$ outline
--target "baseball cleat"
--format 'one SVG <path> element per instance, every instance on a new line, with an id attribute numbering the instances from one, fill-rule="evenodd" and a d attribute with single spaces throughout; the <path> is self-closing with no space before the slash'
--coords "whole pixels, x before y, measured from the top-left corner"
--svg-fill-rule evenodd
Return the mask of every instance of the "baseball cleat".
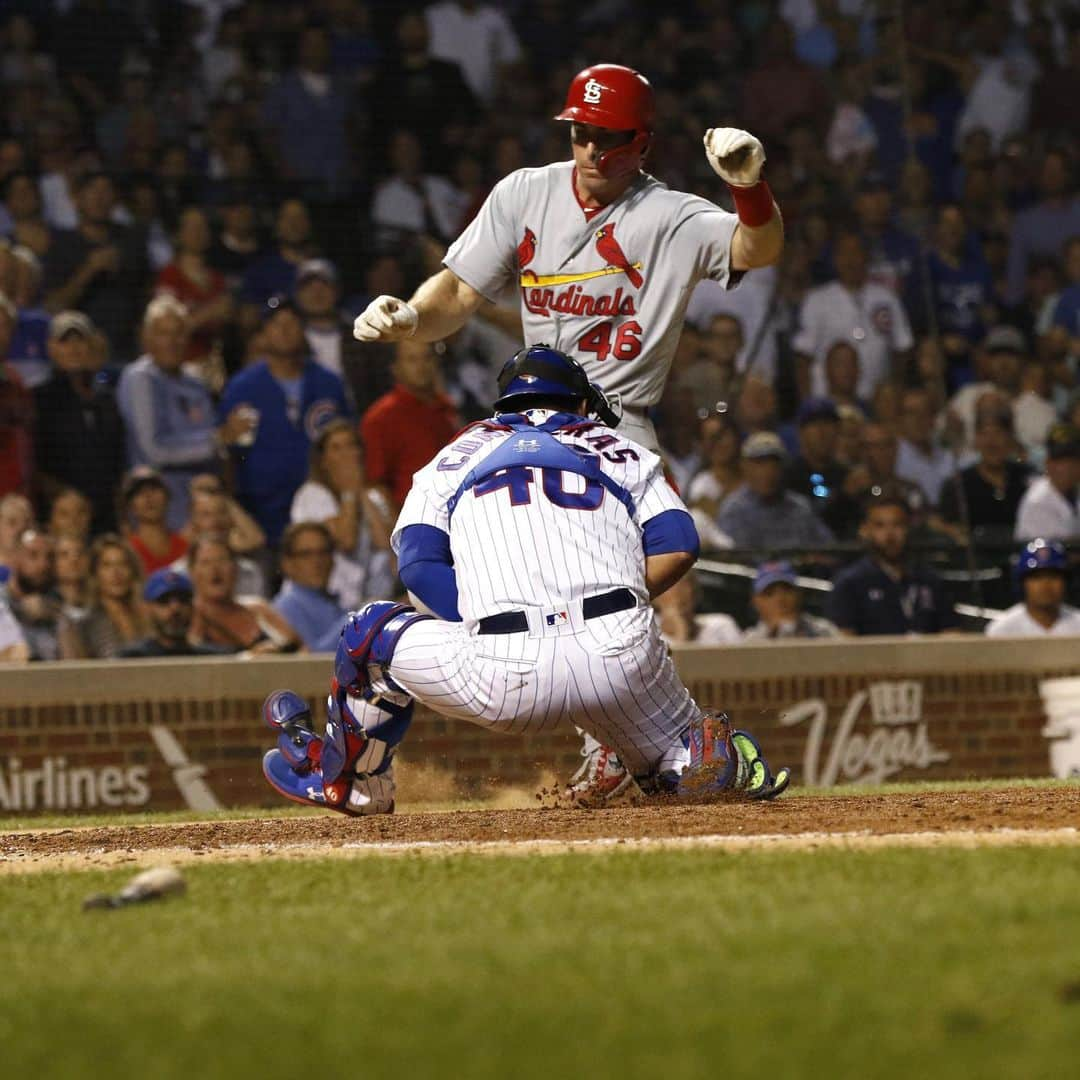
<path id="1" fill-rule="evenodd" d="M 576 807 L 592 808 L 633 804 L 643 794 L 634 777 L 623 764 L 614 750 L 599 743 L 591 753 L 582 752 L 586 760 L 580 769 L 575 773 L 563 794 L 563 800 Z"/>

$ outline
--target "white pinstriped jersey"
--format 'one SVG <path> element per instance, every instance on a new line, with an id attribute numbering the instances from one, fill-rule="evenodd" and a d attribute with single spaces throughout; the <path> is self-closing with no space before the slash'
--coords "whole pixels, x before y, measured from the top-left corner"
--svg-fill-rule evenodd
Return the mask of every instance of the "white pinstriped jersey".
<path id="1" fill-rule="evenodd" d="M 459 610 L 466 624 L 490 614 L 527 607 L 550 608 L 623 586 L 634 590 L 642 606 L 650 603 L 644 577 L 643 525 L 664 511 L 687 509 L 665 479 L 659 456 L 600 424 L 582 419 L 568 430 L 553 431 L 554 451 L 538 428 L 510 431 L 482 425 L 469 427 L 417 474 L 395 527 L 392 544 L 398 550 L 401 532 L 409 525 L 428 524 L 448 534 L 457 578 Z M 570 471 L 529 463 L 550 457 L 560 451 L 587 455 L 600 472 L 590 478 Z M 528 418 L 538 426 L 553 415 L 547 410 L 532 410 Z"/>
<path id="2" fill-rule="evenodd" d="M 443 265 L 487 298 L 494 301 L 512 283 L 519 285 L 525 344 L 547 344 L 573 356 L 605 392 L 620 394 L 623 404 L 641 409 L 659 402 L 682 328 L 685 311 L 695 285 L 705 277 L 727 285 L 730 279 L 730 246 L 738 218 L 698 196 L 672 190 L 645 173 L 616 201 L 588 218 L 575 195 L 572 161 L 515 171 L 497 184 L 473 221 L 449 249 Z"/>

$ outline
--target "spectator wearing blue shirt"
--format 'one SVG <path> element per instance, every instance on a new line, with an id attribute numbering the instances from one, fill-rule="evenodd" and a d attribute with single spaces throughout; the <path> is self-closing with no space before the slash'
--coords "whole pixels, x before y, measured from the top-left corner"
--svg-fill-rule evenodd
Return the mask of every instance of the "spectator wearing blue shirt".
<path id="1" fill-rule="evenodd" d="M 887 490 L 867 501 L 862 526 L 862 536 L 869 549 L 868 554 L 836 575 L 826 609 L 827 618 L 846 635 L 884 635 L 933 634 L 956 627 L 956 619 L 940 578 L 930 570 L 913 564 L 909 558 L 907 549 L 910 526 L 910 511 L 906 500 L 897 492 Z"/>
<path id="2" fill-rule="evenodd" d="M 1052 334 L 1059 335 L 1064 332 L 1064 346 L 1074 353 L 1080 353 L 1080 233 L 1070 238 L 1065 249 L 1063 263 L 1068 283 L 1059 296 L 1052 312 Z"/>
<path id="3" fill-rule="evenodd" d="M 331 42 L 329 32 L 322 26 L 309 25 L 300 32 L 296 64 L 267 94 L 263 108 L 263 124 L 269 137 L 268 148 L 281 176 L 287 180 L 300 182 L 312 195 L 322 201 L 340 196 L 346 192 L 348 184 L 347 100 L 331 72 Z"/>
<path id="4" fill-rule="evenodd" d="M 173 296 L 163 295 L 150 302 L 144 315 L 142 337 L 145 353 L 122 372 L 117 389 L 118 405 L 126 426 L 129 467 L 150 466 L 159 471 L 170 494 L 167 527 L 177 532 L 187 521 L 189 502 L 189 484 L 196 474 L 216 471 L 218 442 L 213 401 L 203 382 L 182 373 L 190 322 L 187 308 Z"/>
<path id="5" fill-rule="evenodd" d="M 228 381 L 218 408 L 223 425 L 245 414 L 254 426 L 231 445 L 235 493 L 241 505 L 255 517 L 271 545 L 276 545 L 288 522 L 292 498 L 307 476 L 310 445 L 325 424 L 337 417 L 350 415 L 344 385 L 340 379 L 310 358 L 301 317 L 290 299 L 275 296 L 266 307 L 259 342 L 259 359 L 239 372 Z"/>
<path id="6" fill-rule="evenodd" d="M 12 297 L 17 310 L 15 328 L 8 349 L 8 359 L 19 374 L 25 386 L 32 390 L 47 381 L 52 372 L 47 350 L 50 315 L 39 303 L 43 269 L 42 264 L 35 253 L 28 247 L 17 245 L 11 249 L 14 274 Z"/>
<path id="7" fill-rule="evenodd" d="M 978 249 L 973 250 L 969 242 L 968 229 L 963 210 L 957 204 L 947 204 L 938 209 L 933 246 L 927 256 L 933 302 L 944 349 L 951 369 L 964 368 L 969 364 L 971 349 L 983 339 L 987 319 L 993 317 L 993 287 L 991 271 Z"/>
<path id="8" fill-rule="evenodd" d="M 336 648 L 347 613 L 327 590 L 333 564 L 334 544 L 328 529 L 317 521 L 292 524 L 284 532 L 281 543 L 281 566 L 285 581 L 271 604 L 301 636 L 305 647 L 316 652 L 330 652 Z"/>
<path id="9" fill-rule="evenodd" d="M 895 225 L 893 195 L 885 176 L 878 172 L 871 172 L 864 177 L 856 194 L 854 208 L 867 255 L 868 279 L 887 288 L 902 300 L 913 323 L 918 327 L 924 322 L 922 313 L 925 306 L 922 289 L 919 244 L 915 237 Z"/>
<path id="10" fill-rule="evenodd" d="M 1041 201 L 1017 214 L 1013 220 L 1010 236 L 1006 301 L 1013 306 L 1024 302 L 1030 261 L 1040 258 L 1056 259 L 1061 255 L 1064 244 L 1071 236 L 1080 235 L 1080 198 L 1072 184 L 1069 161 L 1062 150 L 1052 149 L 1044 155 L 1039 178 Z"/>

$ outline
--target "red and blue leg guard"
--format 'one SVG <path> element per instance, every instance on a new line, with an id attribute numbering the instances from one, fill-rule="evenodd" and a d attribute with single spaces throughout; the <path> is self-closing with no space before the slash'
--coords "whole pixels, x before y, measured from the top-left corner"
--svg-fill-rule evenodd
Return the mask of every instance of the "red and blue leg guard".
<path id="1" fill-rule="evenodd" d="M 388 601 L 375 601 L 349 615 L 342 631 L 335 657 L 333 692 L 341 703 L 344 693 L 363 698 L 370 688 L 372 665 L 393 691 L 405 692 L 393 682 L 388 670 L 401 634 L 415 623 L 433 618 L 416 611 L 413 607 Z"/>

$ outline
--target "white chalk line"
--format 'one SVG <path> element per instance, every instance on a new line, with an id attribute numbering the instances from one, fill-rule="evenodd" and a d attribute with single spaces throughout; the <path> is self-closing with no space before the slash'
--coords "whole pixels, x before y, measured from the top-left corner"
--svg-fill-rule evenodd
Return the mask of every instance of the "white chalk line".
<path id="1" fill-rule="evenodd" d="M 686 837 L 495 840 L 423 840 L 403 842 L 289 843 L 238 844 L 212 848 L 159 847 L 136 850 L 96 849 L 84 852 L 20 853 L 0 856 L 0 876 L 44 872 L 172 865 L 194 865 L 207 862 L 241 862 L 267 858 L 289 861 L 329 858 L 347 859 L 412 855 L 446 857 L 464 854 L 511 856 L 606 853 L 612 851 L 712 850 L 733 853 L 764 850 L 799 852 L 826 850 L 878 850 L 892 848 L 920 849 L 942 847 L 972 849 L 988 847 L 1055 846 L 1080 846 L 1080 830 L 1073 827 L 1050 829 L 950 830 L 883 834 L 866 831 L 744 835 L 716 834 Z"/>

